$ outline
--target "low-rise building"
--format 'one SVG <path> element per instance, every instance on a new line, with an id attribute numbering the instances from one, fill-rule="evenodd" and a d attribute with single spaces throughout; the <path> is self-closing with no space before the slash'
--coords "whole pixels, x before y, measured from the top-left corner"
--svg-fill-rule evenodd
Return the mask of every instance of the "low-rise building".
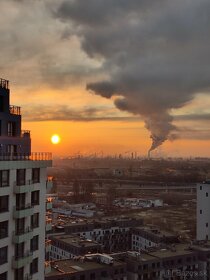
<path id="1" fill-rule="evenodd" d="M 53 260 L 65 259 L 72 258 L 78 256 L 83 256 L 86 254 L 101 252 L 102 250 L 102 246 L 98 243 L 95 241 L 90 240 L 86 240 L 83 238 L 76 235 L 57 235 L 55 236 L 51 236 L 50 238 L 51 242 L 50 253 L 50 259 Z"/>
<path id="2" fill-rule="evenodd" d="M 127 280 L 126 271 L 126 264 L 120 261 L 114 260 L 109 256 L 100 254 L 96 254 L 91 256 L 91 255 L 76 259 L 72 260 L 62 260 L 51 262 L 51 264 L 47 266 L 48 272 L 45 277 L 45 280 L 95 280 L 103 279 L 112 280 Z"/>
<path id="3" fill-rule="evenodd" d="M 167 244 L 178 243 L 178 238 L 175 234 L 165 231 L 161 231 L 157 228 L 151 227 L 137 227 L 132 230 L 132 242 L 131 246 L 133 251 L 138 251 L 146 249 L 150 247 L 157 247 L 162 245 L 160 244 Z"/>
<path id="4" fill-rule="evenodd" d="M 86 239 L 93 240 L 98 242 L 103 245 L 104 251 L 107 252 L 125 251 L 131 249 L 131 229 L 140 226 L 144 223 L 142 219 L 129 218 L 116 217 L 114 218 L 106 218 L 99 220 L 85 221 L 78 223 L 72 223 L 65 226 L 65 234 L 78 234 Z"/>

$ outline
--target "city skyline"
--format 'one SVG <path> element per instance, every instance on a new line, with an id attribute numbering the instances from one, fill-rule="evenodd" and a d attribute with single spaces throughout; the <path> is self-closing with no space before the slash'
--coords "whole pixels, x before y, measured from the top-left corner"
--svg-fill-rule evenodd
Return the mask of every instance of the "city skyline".
<path id="1" fill-rule="evenodd" d="M 33 138 L 32 151 L 52 151 L 55 156 L 81 153 L 86 154 L 96 153 L 113 154 L 136 152 L 142 156 L 146 156 L 151 144 L 150 134 L 159 139 L 160 132 L 165 134 L 160 140 L 161 146 L 153 155 L 168 156 L 210 156 L 209 132 L 210 106 L 208 71 L 209 67 L 208 32 L 209 21 L 208 17 L 209 5 L 207 1 L 178 1 L 174 4 L 163 1 L 150 2 L 144 1 L 119 2 L 119 7 L 109 0 L 105 6 L 101 0 L 97 6 L 95 1 L 90 1 L 88 6 L 82 5 L 82 1 L 56 1 L 52 0 L 40 1 L 25 1 L 3 0 L 1 6 L 3 13 L 1 20 L 0 34 L 1 52 L 0 56 L 1 68 L 1 77 L 12 81 L 11 89 L 14 94 L 10 102 L 22 107 L 24 128 L 30 127 Z M 60 145 L 52 145 L 50 139 L 53 134 L 58 134 L 61 138 Z"/>

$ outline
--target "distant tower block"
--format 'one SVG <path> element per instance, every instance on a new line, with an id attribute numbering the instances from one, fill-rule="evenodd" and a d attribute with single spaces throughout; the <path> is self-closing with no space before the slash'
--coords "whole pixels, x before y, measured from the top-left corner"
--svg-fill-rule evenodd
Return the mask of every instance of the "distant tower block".
<path id="1" fill-rule="evenodd" d="M 197 236 L 197 240 L 209 240 L 210 238 L 210 179 L 209 179 L 204 182 L 200 184 L 197 185 L 197 220 L 196 224 Z"/>

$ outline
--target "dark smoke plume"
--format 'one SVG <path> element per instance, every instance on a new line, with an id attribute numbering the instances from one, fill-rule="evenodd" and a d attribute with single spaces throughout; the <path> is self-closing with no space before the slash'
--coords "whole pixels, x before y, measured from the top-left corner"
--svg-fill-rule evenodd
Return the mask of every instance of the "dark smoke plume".
<path id="1" fill-rule="evenodd" d="M 142 117 L 145 122 L 145 127 L 150 131 L 152 142 L 150 151 L 158 147 L 166 140 L 171 138 L 176 128 L 172 122 L 171 110 L 180 108 L 192 100 L 195 94 L 202 91 L 209 94 L 210 82 L 210 16 L 210 0 L 178 0 L 174 1 L 158 0 L 149 1 L 145 0 L 90 0 L 86 1 L 80 0 L 64 0 L 55 15 L 63 21 L 70 22 L 71 28 L 80 39 L 83 50 L 91 57 L 103 61 L 102 70 L 107 78 L 99 82 L 88 83 L 87 88 L 97 94 L 107 98 L 113 98 L 116 107 Z"/>

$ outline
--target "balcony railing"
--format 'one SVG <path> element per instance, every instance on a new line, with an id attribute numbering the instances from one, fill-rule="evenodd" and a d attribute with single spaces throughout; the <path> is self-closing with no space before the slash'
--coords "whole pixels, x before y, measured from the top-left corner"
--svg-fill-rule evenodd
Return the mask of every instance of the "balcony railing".
<path id="1" fill-rule="evenodd" d="M 4 89 L 9 89 L 9 81 L 4 79 L 0 78 L 0 87 Z"/>
<path id="2" fill-rule="evenodd" d="M 46 183 L 46 187 L 48 191 L 49 190 L 53 187 L 53 177 L 52 176 L 48 176 Z"/>
<path id="3" fill-rule="evenodd" d="M 14 182 L 14 186 L 13 191 L 15 194 L 25 193 L 32 192 L 34 189 L 34 185 L 32 180 L 26 180 L 25 185 L 17 185 L 17 181 Z"/>
<path id="4" fill-rule="evenodd" d="M 28 227 L 25 229 L 20 231 L 14 232 L 13 233 L 13 241 L 15 244 L 24 242 L 31 239 L 33 236 L 33 232 L 31 228 L 29 227 Z"/>
<path id="5" fill-rule="evenodd" d="M 21 107 L 13 105 L 10 105 L 10 109 L 9 107 L 10 111 L 10 114 L 17 115 L 21 115 Z"/>
<path id="6" fill-rule="evenodd" d="M 21 137 L 24 138 L 30 138 L 30 130 L 22 130 L 21 133 Z"/>
<path id="7" fill-rule="evenodd" d="M 27 252 L 21 256 L 17 256 L 13 257 L 12 261 L 12 265 L 14 269 L 18 269 L 26 265 L 27 264 L 31 263 L 33 259 L 33 255 L 32 252 Z"/>
<path id="8" fill-rule="evenodd" d="M 51 272 L 51 266 L 50 262 L 45 262 L 45 275 Z"/>
<path id="9" fill-rule="evenodd" d="M 33 213 L 33 206 L 31 204 L 27 204 L 27 205 L 20 207 L 18 207 L 14 206 L 13 213 L 13 217 L 16 219 L 24 218 L 32 215 Z"/>
<path id="10" fill-rule="evenodd" d="M 52 229 L 52 219 L 47 219 L 46 222 L 46 226 L 45 227 L 46 231 L 51 231 Z"/>
<path id="11" fill-rule="evenodd" d="M 52 154 L 47 152 L 36 152 L 34 153 L 29 153 L 31 154 L 25 153 L 0 153 L 0 161 L 25 161 L 29 160 L 34 161 L 47 161 L 52 160 Z"/>

